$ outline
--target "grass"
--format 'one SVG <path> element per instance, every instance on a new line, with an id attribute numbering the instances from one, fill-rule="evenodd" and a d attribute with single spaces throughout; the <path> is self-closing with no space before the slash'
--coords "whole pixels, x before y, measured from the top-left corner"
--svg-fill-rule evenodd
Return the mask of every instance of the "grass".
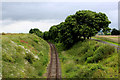
<path id="1" fill-rule="evenodd" d="M 62 74 L 62 78 L 118 78 L 118 53 L 116 49 L 112 46 L 101 43 L 91 40 L 87 40 L 83 42 L 79 42 L 77 43 L 72 47 L 68 50 L 64 50 L 63 45 L 64 44 L 58 43 L 60 44 L 56 44 L 57 49 L 58 49 L 60 61 L 61 62 Z"/>
<path id="2" fill-rule="evenodd" d="M 91 38 L 96 39 L 104 41 L 110 43 L 117 45 L 120 45 L 120 44 L 119 44 L 116 42 L 109 40 L 109 38 L 99 38 L 93 37 Z"/>
<path id="3" fill-rule="evenodd" d="M 2 79 L 2 45 L 0 45 L 0 79 Z M 0 44 L 2 44 L 2 36 L 0 34 Z"/>
<path id="4" fill-rule="evenodd" d="M 46 68 L 49 60 L 48 56 L 49 50 L 49 46 L 47 42 L 40 38 L 35 35 L 31 34 L 19 34 L 17 35 L 3 35 L 2 38 L 2 66 L 3 64 L 2 71 L 2 77 L 5 78 L 39 78 L 43 77 L 43 74 L 46 73 Z"/>
<path id="5" fill-rule="evenodd" d="M 92 38 L 100 40 L 105 41 L 109 43 L 115 44 L 116 45 L 120 45 L 119 39 L 120 37 L 114 36 L 115 37 L 110 36 L 106 37 L 108 36 L 94 36 L 96 37 L 92 37 Z"/>

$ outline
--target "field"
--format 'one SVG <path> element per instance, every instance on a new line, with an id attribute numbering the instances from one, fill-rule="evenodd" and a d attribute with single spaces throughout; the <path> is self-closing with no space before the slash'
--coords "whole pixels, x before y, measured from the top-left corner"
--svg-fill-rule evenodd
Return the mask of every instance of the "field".
<path id="1" fill-rule="evenodd" d="M 56 44 L 57 49 L 58 49 L 60 61 L 61 63 L 62 74 L 62 78 L 118 78 L 118 53 L 116 49 L 112 46 L 101 43 L 91 40 L 87 40 L 83 42 L 79 42 L 77 43 L 68 50 L 64 50 L 63 44 L 60 43 Z"/>
<path id="2" fill-rule="evenodd" d="M 49 50 L 49 46 L 47 42 L 33 34 L 16 34 L 10 35 L 12 34 L 5 34 L 7 35 L 2 35 L 2 77 L 5 78 L 38 78 L 45 77 L 44 75 L 46 72 L 46 68 L 48 64 L 49 59 L 48 56 Z"/>
<path id="3" fill-rule="evenodd" d="M 92 38 L 96 38 L 104 41 L 111 42 L 114 44 L 120 44 L 120 35 L 97 35 L 94 37 Z"/>

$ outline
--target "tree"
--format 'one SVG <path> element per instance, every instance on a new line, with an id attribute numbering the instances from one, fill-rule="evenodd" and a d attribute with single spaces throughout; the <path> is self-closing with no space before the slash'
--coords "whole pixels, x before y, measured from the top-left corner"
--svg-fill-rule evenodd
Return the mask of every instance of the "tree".
<path id="1" fill-rule="evenodd" d="M 43 34 L 42 31 L 41 31 L 37 28 L 33 28 L 35 29 L 30 29 L 29 33 L 32 34 L 34 33 L 35 34 L 38 36 L 43 38 Z"/>
<path id="2" fill-rule="evenodd" d="M 43 38 L 46 40 L 49 40 L 50 39 L 49 34 L 48 30 L 47 32 L 46 30 L 43 34 Z"/>
<path id="3" fill-rule="evenodd" d="M 51 37 L 50 38 L 54 40 L 55 40 L 56 36 L 57 38 L 58 32 L 57 25 L 55 25 L 51 27 L 49 31 Z"/>
<path id="4" fill-rule="evenodd" d="M 111 35 L 120 35 L 120 31 L 114 28 L 115 29 L 112 29 Z"/>
<path id="5" fill-rule="evenodd" d="M 106 36 L 109 31 L 110 33 L 111 28 L 107 27 L 108 28 L 104 28 L 102 32 L 103 32 Z"/>
<path id="6" fill-rule="evenodd" d="M 30 34 L 34 33 L 33 29 L 30 29 L 29 33 L 32 33 Z"/>
<path id="7" fill-rule="evenodd" d="M 85 41 L 86 37 L 88 39 L 95 35 L 96 34 L 101 30 L 103 30 L 105 33 L 111 29 L 107 26 L 112 22 L 109 21 L 107 16 L 103 13 L 100 12 L 98 13 L 88 10 L 82 10 L 80 11 L 80 10 L 78 11 L 74 14 L 73 15 L 69 15 L 65 20 L 65 21 L 60 23 L 60 24 L 52 26 L 49 31 L 48 34 L 49 32 L 49 39 L 54 40 L 56 42 L 62 42 L 66 48 L 70 48 L 73 44 L 79 41 L 84 39 Z"/>
<path id="8" fill-rule="evenodd" d="M 77 22 L 79 25 L 83 25 L 85 27 L 86 24 L 86 27 L 89 27 L 90 34 L 91 33 L 91 29 L 93 29 L 98 32 L 99 31 L 102 29 L 104 30 L 108 30 L 109 27 L 107 26 L 112 22 L 109 21 L 107 16 L 103 13 L 99 12 L 100 13 L 93 12 L 89 10 L 84 10 L 80 11 L 77 11 L 75 15 L 76 17 Z M 90 35 L 87 37 L 93 36 L 95 36 L 91 34 L 92 35 Z M 85 29 L 84 27 L 83 29 Z"/>

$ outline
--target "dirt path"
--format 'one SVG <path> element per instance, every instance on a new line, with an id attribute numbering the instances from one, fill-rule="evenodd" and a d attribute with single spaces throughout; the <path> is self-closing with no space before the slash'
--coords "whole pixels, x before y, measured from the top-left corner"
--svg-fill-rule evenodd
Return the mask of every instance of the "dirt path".
<path id="1" fill-rule="evenodd" d="M 59 61 L 58 54 L 54 45 L 50 43 L 49 43 L 51 50 L 50 55 L 51 57 L 50 62 L 48 66 L 47 80 L 61 80 L 61 69 Z"/>
<path id="2" fill-rule="evenodd" d="M 107 42 L 101 40 L 95 39 L 91 39 L 105 44 L 108 44 L 115 47 L 117 50 L 118 52 L 120 50 L 120 46 Z"/>

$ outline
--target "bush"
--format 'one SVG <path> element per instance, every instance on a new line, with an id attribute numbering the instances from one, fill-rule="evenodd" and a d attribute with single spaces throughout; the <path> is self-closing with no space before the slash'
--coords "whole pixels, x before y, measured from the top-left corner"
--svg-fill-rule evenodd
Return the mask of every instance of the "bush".
<path id="1" fill-rule="evenodd" d="M 67 78 L 88 78 L 86 79 L 91 78 L 110 78 L 111 74 L 113 79 L 115 74 L 116 77 L 116 73 L 118 76 L 118 67 L 117 62 L 118 64 L 117 59 L 119 59 L 115 57 L 111 58 L 109 57 L 112 57 L 114 55 L 118 56 L 119 55 L 115 55 L 118 54 L 116 50 L 113 46 L 108 45 L 91 40 L 85 40 L 87 41 L 79 42 L 73 46 L 68 50 L 62 50 L 61 46 L 62 47 L 63 45 L 58 44 L 57 47 L 61 49 L 59 55 L 60 60 L 62 65 L 61 64 L 62 68 L 62 77 Z M 117 53 L 115 54 L 114 54 L 115 52 Z"/>
<path id="2" fill-rule="evenodd" d="M 103 65 L 94 64 L 92 65 L 81 66 L 79 71 L 78 72 L 75 76 L 75 77 L 80 78 L 93 78 L 90 76 L 94 76 L 93 75 L 98 69 L 102 71 L 105 69 L 101 66 Z"/>
<path id="3" fill-rule="evenodd" d="M 7 62 L 14 62 L 15 61 L 12 57 L 12 56 L 5 53 L 2 54 L 2 59 Z"/>
<path id="4" fill-rule="evenodd" d="M 87 59 L 87 63 L 93 63 L 94 62 L 93 57 L 88 57 Z"/>
<path id="5" fill-rule="evenodd" d="M 33 55 L 30 53 L 26 53 L 26 57 L 25 58 L 28 62 L 32 64 L 34 59 Z"/>
<path id="6" fill-rule="evenodd" d="M 6 35 L 6 33 L 2 32 L 2 35 Z"/>
<path id="7" fill-rule="evenodd" d="M 99 61 L 105 58 L 106 58 L 115 51 L 115 50 L 113 46 L 106 45 L 104 45 L 100 47 L 95 51 L 93 56 L 92 57 L 88 57 L 87 60 L 88 63 L 98 62 Z"/>
<path id="8" fill-rule="evenodd" d="M 34 40 L 37 44 L 39 41 L 38 39 L 34 39 Z"/>
<path id="9" fill-rule="evenodd" d="M 41 31 L 37 28 L 33 28 L 35 29 L 30 29 L 29 33 L 32 34 L 33 34 L 33 33 L 42 38 L 43 38 L 43 34 L 42 31 Z"/>
<path id="10" fill-rule="evenodd" d="M 48 43 L 41 38 L 40 38 L 37 36 L 33 34 L 20 34 L 14 35 L 16 34 L 11 35 L 7 34 L 7 35 L 2 37 L 2 77 L 5 78 L 39 78 L 44 76 L 41 76 L 45 73 L 47 65 L 49 60 L 48 59 L 49 47 Z M 24 42 L 22 41 L 23 39 L 24 41 Z M 36 43 L 38 42 L 39 44 Z"/>

